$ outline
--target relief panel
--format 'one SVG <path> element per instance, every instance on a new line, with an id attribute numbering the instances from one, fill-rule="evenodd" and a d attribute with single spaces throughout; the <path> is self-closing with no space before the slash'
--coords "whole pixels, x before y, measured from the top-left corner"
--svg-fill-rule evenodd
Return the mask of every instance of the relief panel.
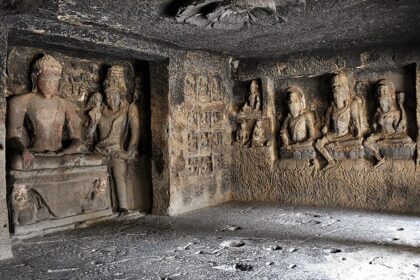
<path id="1" fill-rule="evenodd" d="M 126 197 L 132 192 L 133 184 L 127 180 L 128 166 L 136 166 L 130 163 L 138 160 L 140 118 L 138 101 L 134 94 L 133 71 L 131 65 L 124 62 L 117 62 L 113 65 L 101 61 L 76 58 L 53 52 L 46 53 L 37 49 L 16 47 L 9 52 L 8 69 L 7 161 L 9 198 L 15 234 L 38 229 L 45 229 L 112 214 L 111 208 L 125 211 L 131 209 L 132 198 Z M 36 223 L 43 223 L 36 226 L 29 226 Z"/>

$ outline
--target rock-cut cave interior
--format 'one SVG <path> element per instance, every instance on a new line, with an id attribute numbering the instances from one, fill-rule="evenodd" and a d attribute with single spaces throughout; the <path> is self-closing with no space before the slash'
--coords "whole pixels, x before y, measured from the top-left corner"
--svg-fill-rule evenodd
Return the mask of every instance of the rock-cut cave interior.
<path id="1" fill-rule="evenodd" d="M 289 279 L 420 279 L 420 0 L 0 0 L 0 279 Z"/>

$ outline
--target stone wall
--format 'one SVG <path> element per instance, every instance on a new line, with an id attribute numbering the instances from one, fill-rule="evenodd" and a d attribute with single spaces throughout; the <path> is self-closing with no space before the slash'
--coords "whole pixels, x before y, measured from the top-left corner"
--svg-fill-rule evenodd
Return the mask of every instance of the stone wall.
<path id="1" fill-rule="evenodd" d="M 167 214 L 170 196 L 169 198 L 170 181 L 169 174 L 170 170 L 169 161 L 169 143 L 168 139 L 169 135 L 169 96 L 168 61 L 164 60 L 165 61 L 154 62 L 150 64 L 150 78 L 162 81 L 161 82 L 151 84 L 151 134 L 153 135 L 152 140 L 152 173 L 153 195 L 152 203 L 153 205 L 152 213 L 163 215 Z"/>
<path id="2" fill-rule="evenodd" d="M 176 214 L 220 203 L 231 199 L 230 184 L 230 132 L 227 115 L 232 86 L 229 77 L 228 59 L 224 57 L 215 56 L 204 53 L 189 53 L 171 61 L 169 70 L 170 98 L 170 126 L 169 135 L 170 175 L 171 181 L 169 214 Z"/>
<path id="3" fill-rule="evenodd" d="M 270 120 L 270 129 L 267 137 L 271 139 L 268 146 L 255 147 L 251 144 L 243 145 L 236 140 L 232 153 L 232 187 L 235 200 L 252 201 L 277 201 L 287 204 L 350 207 L 406 213 L 420 213 L 420 178 L 415 144 L 418 140 L 419 116 L 419 73 L 418 69 L 419 51 L 414 49 L 394 49 L 350 51 L 332 54 L 298 55 L 271 61 L 245 60 L 235 61 L 233 75 L 236 80 L 233 95 L 231 118 L 234 141 L 239 128 L 239 123 L 246 119 L 252 118 L 253 113 L 244 114 L 240 108 L 245 104 L 251 80 L 258 79 L 262 86 L 262 109 L 260 118 Z M 389 159 L 385 165 L 380 168 L 374 168 L 376 161 L 363 147 L 363 142 L 359 142 L 358 147 L 362 153 L 341 154 L 333 149 L 329 150 L 337 161 L 336 167 L 327 170 L 323 169 L 327 163 L 321 154 L 314 147 L 321 135 L 321 130 L 326 118 L 326 109 L 333 102 L 332 97 L 331 82 L 334 73 L 345 71 L 350 81 L 350 87 L 356 99 L 363 103 L 364 109 L 358 112 L 358 116 L 366 115 L 366 130 L 363 139 L 375 132 L 373 128 L 374 115 L 379 105 L 376 94 L 379 79 L 386 79 L 394 83 L 397 97 L 404 93 L 403 105 L 407 118 L 406 133 L 410 138 L 405 144 L 401 143 L 387 151 L 381 150 Z M 281 128 L 288 114 L 287 103 L 287 89 L 296 85 L 302 90 L 306 100 L 307 111 L 313 113 L 316 132 L 312 146 L 304 152 L 297 152 L 286 155 L 280 135 Z"/>

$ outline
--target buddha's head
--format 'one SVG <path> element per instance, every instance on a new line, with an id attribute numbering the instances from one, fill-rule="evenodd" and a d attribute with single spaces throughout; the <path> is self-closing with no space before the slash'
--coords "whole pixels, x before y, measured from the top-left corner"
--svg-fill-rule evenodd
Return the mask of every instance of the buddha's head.
<path id="1" fill-rule="evenodd" d="M 383 79 L 378 82 L 377 92 L 377 96 L 381 110 L 384 112 L 388 112 L 392 109 L 391 108 L 395 106 L 396 100 L 395 92 L 395 88 L 392 82 L 384 79 Z"/>
<path id="2" fill-rule="evenodd" d="M 344 107 L 346 102 L 350 99 L 350 86 L 349 81 L 347 76 L 344 72 L 340 72 L 336 74 L 335 74 L 332 79 L 332 87 L 334 102 L 336 106 L 341 107 L 339 108 Z"/>
<path id="3" fill-rule="evenodd" d="M 306 108 L 306 103 L 305 98 L 303 94 L 303 92 L 300 88 L 296 86 L 291 86 L 293 87 L 288 88 L 287 92 L 288 94 L 287 98 L 287 102 L 290 113 L 293 117 L 296 117 L 300 115 L 302 111 Z"/>
<path id="4" fill-rule="evenodd" d="M 60 82 L 62 71 L 62 67 L 59 61 L 50 55 L 45 55 L 37 60 L 34 65 L 33 70 L 33 86 L 35 91 L 43 95 L 44 97 L 49 98 L 59 93 Z"/>
<path id="5" fill-rule="evenodd" d="M 120 66 L 113 66 L 108 69 L 104 84 L 105 100 L 108 107 L 112 110 L 118 109 L 121 103 L 122 98 L 126 95 L 127 91 L 124 74 L 124 69 Z"/>

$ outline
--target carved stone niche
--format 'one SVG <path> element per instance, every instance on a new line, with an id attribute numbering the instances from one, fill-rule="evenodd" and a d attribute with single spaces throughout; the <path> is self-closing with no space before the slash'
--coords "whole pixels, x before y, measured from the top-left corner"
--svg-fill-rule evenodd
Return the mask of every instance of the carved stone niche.
<path id="1" fill-rule="evenodd" d="M 322 124 L 323 104 L 327 102 L 326 95 L 317 93 L 327 91 L 327 87 L 323 83 L 327 82 L 327 78 L 322 76 L 314 78 L 303 78 L 275 81 L 275 92 L 277 93 L 274 100 L 275 106 L 275 114 L 278 121 L 276 135 L 278 145 L 277 149 L 279 158 L 283 160 L 287 159 L 300 160 L 312 160 L 317 158 L 317 153 L 314 146 L 316 140 L 320 135 L 320 129 Z"/>
<path id="2" fill-rule="evenodd" d="M 366 95 L 368 102 L 368 110 L 369 128 L 370 132 L 366 137 L 364 144 L 367 158 L 374 162 L 375 167 L 385 167 L 388 160 L 411 160 L 415 156 L 416 144 L 412 139 L 416 139 L 418 129 L 416 125 L 416 93 L 414 75 L 415 68 L 410 65 L 402 68 L 376 72 L 370 71 L 360 71 L 357 75 L 356 91 L 361 95 Z"/>
<path id="3" fill-rule="evenodd" d="M 355 73 L 342 72 L 334 73 L 312 78 L 302 78 L 276 82 L 275 86 L 278 93 L 275 99 L 276 114 L 279 120 L 278 129 L 279 157 L 283 159 L 311 159 L 320 158 L 328 163 L 323 167 L 327 169 L 334 167 L 338 160 L 355 159 L 368 159 L 374 161 L 375 167 L 384 166 L 388 159 L 412 159 L 414 155 L 416 146 L 413 140 L 416 136 L 415 115 L 415 95 L 414 82 L 410 74 L 410 66 L 402 69 L 378 72 L 368 71 L 359 71 Z"/>
<path id="4" fill-rule="evenodd" d="M 112 66 L 101 61 L 75 58 L 54 52 L 47 52 L 34 48 L 17 47 L 10 50 L 8 60 L 8 76 L 7 153 L 7 177 L 9 209 L 13 233 L 20 235 L 70 225 L 79 222 L 111 216 L 114 209 L 130 209 L 130 202 L 126 201 L 132 198 L 133 183 L 125 180 L 121 189 L 121 178 L 126 178 L 128 161 L 136 161 L 140 127 L 136 100 L 130 103 L 126 99 L 127 92 L 131 92 L 134 83 L 124 83 L 125 78 L 133 74 L 128 64 L 121 63 L 122 66 Z M 131 126 L 124 143 L 117 143 L 122 137 L 128 122 Z M 111 144 L 113 148 L 127 146 L 127 150 L 120 148 L 111 154 L 102 152 L 110 150 Z M 109 173 L 110 167 L 114 167 L 113 172 Z M 116 105 L 115 110 L 109 108 Z M 130 163 L 130 167 L 138 165 Z"/>
<path id="5" fill-rule="evenodd" d="M 234 132 L 232 136 L 235 143 L 240 146 L 247 147 L 265 147 L 271 145 L 271 128 L 269 119 L 266 118 L 267 104 L 265 96 L 263 94 L 262 84 L 260 79 L 254 79 L 254 80 L 243 82 L 236 82 L 234 86 L 233 94 L 232 107 L 231 122 L 235 124 L 233 130 Z"/>

